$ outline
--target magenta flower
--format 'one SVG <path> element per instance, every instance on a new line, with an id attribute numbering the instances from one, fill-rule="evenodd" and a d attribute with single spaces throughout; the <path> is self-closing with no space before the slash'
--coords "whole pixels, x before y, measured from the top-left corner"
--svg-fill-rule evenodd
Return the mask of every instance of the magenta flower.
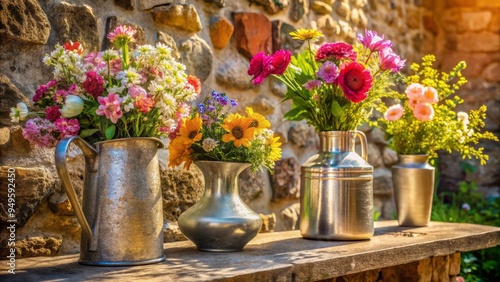
<path id="1" fill-rule="evenodd" d="M 312 90 L 313 89 L 321 86 L 322 82 L 319 80 L 311 80 L 307 82 L 302 85 L 302 86 L 308 90 Z"/>
<path id="2" fill-rule="evenodd" d="M 68 92 L 66 90 L 62 89 L 61 90 L 57 90 L 53 98 L 54 102 L 62 104 L 62 102 L 63 104 L 67 95 L 68 97 Z"/>
<path id="3" fill-rule="evenodd" d="M 103 78 L 94 71 L 88 71 L 86 74 L 86 79 L 83 83 L 82 85 L 86 92 L 87 92 L 95 98 L 96 98 L 102 95 L 104 89 L 103 84 L 104 86 L 104 82 Z"/>
<path id="4" fill-rule="evenodd" d="M 384 40 L 384 35 L 380 36 L 378 36 L 378 35 L 375 31 L 365 30 L 365 36 L 363 36 L 360 32 L 357 36 L 357 39 L 367 48 L 374 52 L 376 51 L 380 51 L 384 49 L 389 48 L 392 46 L 392 42 L 389 40 Z"/>
<path id="5" fill-rule="evenodd" d="M 271 62 L 272 67 L 271 74 L 278 75 L 282 75 L 285 71 L 286 70 L 291 59 L 291 52 L 288 50 L 278 50 L 272 55 Z"/>
<path id="6" fill-rule="evenodd" d="M 342 42 L 338 42 L 334 43 L 326 43 L 321 46 L 318 50 L 316 54 L 315 61 L 335 60 L 355 60 L 357 56 L 356 52 L 353 49 L 352 45 Z"/>
<path id="7" fill-rule="evenodd" d="M 246 74 L 253 76 L 252 80 L 254 85 L 261 84 L 265 79 L 265 78 L 271 74 L 272 64 L 272 57 L 268 56 L 263 52 L 259 52 L 252 58 L 250 62 L 250 66 Z"/>
<path id="8" fill-rule="evenodd" d="M 31 143 L 41 147 L 54 147 L 58 140 L 54 137 L 57 133 L 57 127 L 53 123 L 46 119 L 43 119 L 39 117 L 32 118 L 34 119 L 29 119 L 26 123 L 22 133 L 24 138 Z"/>
<path id="9" fill-rule="evenodd" d="M 124 26 L 119 26 L 114 29 L 114 31 L 110 32 L 107 37 L 112 43 L 115 43 L 115 41 L 119 41 L 132 42 L 134 41 L 134 36 L 136 32 L 136 30 L 129 26 L 122 25 Z"/>
<path id="10" fill-rule="evenodd" d="M 76 119 L 72 119 L 58 118 L 54 123 L 60 133 L 60 138 L 69 137 L 78 135 L 79 129 L 80 131 L 80 126 L 78 120 Z"/>
<path id="11" fill-rule="evenodd" d="M 360 102 L 364 100 L 367 96 L 368 91 L 370 90 L 373 84 L 373 79 L 369 70 L 365 68 L 362 64 L 355 62 L 351 62 L 342 66 L 337 82 L 340 86 L 343 91 L 346 98 L 353 102 Z"/>
<path id="12" fill-rule="evenodd" d="M 381 70 L 391 70 L 395 73 L 399 72 L 404 66 L 406 61 L 407 60 L 401 60 L 401 59 L 398 55 L 393 52 L 391 48 L 385 48 L 379 52 L 380 58 L 380 66 Z"/>
<path id="13" fill-rule="evenodd" d="M 119 96 L 119 95 L 112 93 L 108 93 L 110 94 L 106 97 L 98 97 L 98 101 L 100 105 L 96 111 L 96 114 L 101 116 L 104 115 L 109 119 L 113 122 L 112 123 L 116 124 L 118 120 L 122 115 L 123 113 L 120 107 L 122 100 Z"/>
<path id="14" fill-rule="evenodd" d="M 327 61 L 322 64 L 322 65 L 317 73 L 317 76 L 323 80 L 326 84 L 333 84 L 334 82 L 337 78 L 339 74 L 339 70 L 337 66 L 332 62 L 331 61 Z"/>
<path id="15" fill-rule="evenodd" d="M 53 122 L 58 119 L 61 115 L 60 110 L 58 106 L 53 106 L 46 108 L 45 113 L 45 118 L 50 121 Z"/>

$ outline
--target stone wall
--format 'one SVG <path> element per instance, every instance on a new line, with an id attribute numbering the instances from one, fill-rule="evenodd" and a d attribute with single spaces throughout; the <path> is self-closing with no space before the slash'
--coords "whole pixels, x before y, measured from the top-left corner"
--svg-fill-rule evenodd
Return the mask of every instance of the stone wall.
<path id="1" fill-rule="evenodd" d="M 56 0 L 5 0 L 0 3 L 0 102 L 0 211 L 0 245 L 5 246 L 5 176 L 9 167 L 16 167 L 17 205 L 19 256 L 48 255 L 78 252 L 80 228 L 54 171 L 53 150 L 33 147 L 23 139 L 20 126 L 11 123 L 8 115 L 11 107 L 21 100 L 28 104 L 38 85 L 51 79 L 51 70 L 41 63 L 43 55 L 53 50 L 55 44 L 70 40 L 82 42 L 86 49 L 96 51 L 110 46 L 105 37 L 108 31 L 121 24 L 133 25 L 138 31 L 136 44 L 163 42 L 172 47 L 179 60 L 186 64 L 188 73 L 198 76 L 203 82 L 202 97 L 214 90 L 223 91 L 239 101 L 240 110 L 247 106 L 251 106 L 270 120 L 283 142 L 283 158 L 277 163 L 274 175 L 263 172 L 256 174 L 245 172 L 240 179 L 243 199 L 264 218 L 264 231 L 297 229 L 300 164 L 317 151 L 318 141 L 313 129 L 302 122 L 287 122 L 281 118 L 291 105 L 281 102 L 286 86 L 271 78 L 258 88 L 252 85 L 247 72 L 250 58 L 260 50 L 269 53 L 281 48 L 288 48 L 295 52 L 302 47 L 287 35 L 291 30 L 301 27 L 319 28 L 326 36 L 325 40 L 354 42 L 356 33 L 367 28 L 376 30 L 394 41 L 394 50 L 410 62 L 418 60 L 423 53 L 436 51 L 445 59 L 441 64 L 445 67 L 463 58 L 484 64 L 472 68 L 471 74 L 477 78 L 464 93 L 467 97 L 467 105 L 485 103 L 497 111 L 489 111 L 488 127 L 498 132 L 498 79 L 494 74 L 498 69 L 498 7 L 490 7 L 477 0 L 478 6 L 466 7 L 470 1 L 315 0 L 112 0 L 99 1 L 85 0 L 66 1 Z M 200 172 L 195 168 L 188 171 L 166 168 L 167 151 L 161 151 L 164 217 L 171 224 L 165 240 L 178 240 L 183 238 L 175 224 L 179 214 L 195 203 L 201 195 L 203 188 Z M 396 153 L 387 148 L 382 131 L 363 126 L 369 140 L 369 161 L 375 168 L 375 206 L 383 218 L 390 218 L 394 213 L 390 167 L 397 159 Z M 74 149 L 68 161 L 78 190 L 81 195 L 83 159 Z M 478 30 L 485 39 L 491 33 L 496 43 L 484 50 L 488 42 L 464 48 L 466 40 L 474 40 Z M 488 181 L 498 187 L 500 180 L 497 172 Z M 472 24 L 451 25 L 455 20 Z M 459 180 L 460 176 L 451 172 L 450 176 Z M 476 91 L 490 94 L 473 96 Z M 499 152 L 498 145 L 488 150 Z M 493 162 L 498 168 L 498 157 Z"/>

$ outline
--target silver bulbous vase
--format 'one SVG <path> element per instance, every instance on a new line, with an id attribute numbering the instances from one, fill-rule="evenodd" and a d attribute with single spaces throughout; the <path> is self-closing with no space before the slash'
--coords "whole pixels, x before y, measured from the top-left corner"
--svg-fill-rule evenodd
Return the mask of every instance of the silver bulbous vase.
<path id="1" fill-rule="evenodd" d="M 251 166 L 249 163 L 224 162 L 213 161 L 195 161 L 194 164 L 200 169 L 204 176 L 205 180 L 205 190 L 203 196 L 197 203 L 181 214 L 178 220 L 179 227 L 182 233 L 197 246 L 200 251 L 223 252 L 231 252 L 243 250 L 244 246 L 257 235 L 260 230 L 262 224 L 262 220 L 260 216 L 246 205 L 239 196 L 238 175 L 245 169 Z"/>
<path id="2" fill-rule="evenodd" d="M 373 166 L 367 163 L 367 144 L 365 135 L 358 131 L 325 131 L 319 132 L 320 146 L 320 151 L 307 160 L 301 167 L 300 202 L 300 217 L 299 222 L 301 234 L 304 238 L 322 240 L 362 240 L 371 238 L 374 233 L 373 192 Z M 361 156 L 355 152 L 355 140 L 357 136 L 361 142 Z"/>
<path id="3" fill-rule="evenodd" d="M 398 224 L 401 226 L 426 226 L 430 223 L 435 177 L 435 169 L 429 164 L 427 155 L 400 155 L 398 163 L 392 167 L 392 173 L 395 202 L 398 216 Z"/>

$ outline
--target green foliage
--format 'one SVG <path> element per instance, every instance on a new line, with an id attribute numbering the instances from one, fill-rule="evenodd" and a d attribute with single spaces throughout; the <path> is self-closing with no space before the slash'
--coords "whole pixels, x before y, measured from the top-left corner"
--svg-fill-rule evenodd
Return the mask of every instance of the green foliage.
<path id="1" fill-rule="evenodd" d="M 455 222 L 470 223 L 495 226 L 500 227 L 500 197 L 496 197 L 485 199 L 478 191 L 477 185 L 474 181 L 470 182 L 463 181 L 459 183 L 458 192 L 443 192 L 439 194 L 435 193 L 431 219 L 432 221 Z M 500 246 L 496 247 L 462 254 L 461 275 L 468 281 L 500 281 L 500 273 L 497 271 L 500 266 Z M 462 167 L 466 173 L 471 173 L 475 171 L 476 167 L 462 162 Z"/>

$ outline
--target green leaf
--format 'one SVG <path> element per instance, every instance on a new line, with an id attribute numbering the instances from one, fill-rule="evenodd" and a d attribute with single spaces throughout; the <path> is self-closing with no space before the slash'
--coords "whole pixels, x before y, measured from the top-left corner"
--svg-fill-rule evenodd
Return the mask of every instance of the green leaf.
<path id="1" fill-rule="evenodd" d="M 288 119 L 289 120 L 293 120 L 298 121 L 302 119 L 302 117 L 306 112 L 303 107 L 297 107 L 285 113 L 284 118 Z"/>
<path id="2" fill-rule="evenodd" d="M 114 136 L 116 130 L 116 126 L 114 125 L 111 126 L 105 129 L 105 135 L 107 140 L 111 140 Z"/>
<path id="3" fill-rule="evenodd" d="M 86 130 L 82 130 L 79 135 L 81 138 L 85 138 L 92 135 L 100 130 L 96 129 L 84 129 Z"/>
<path id="4" fill-rule="evenodd" d="M 337 101 L 333 100 L 331 104 L 331 108 L 332 112 L 335 117 L 339 117 L 345 114 L 342 108 Z"/>

